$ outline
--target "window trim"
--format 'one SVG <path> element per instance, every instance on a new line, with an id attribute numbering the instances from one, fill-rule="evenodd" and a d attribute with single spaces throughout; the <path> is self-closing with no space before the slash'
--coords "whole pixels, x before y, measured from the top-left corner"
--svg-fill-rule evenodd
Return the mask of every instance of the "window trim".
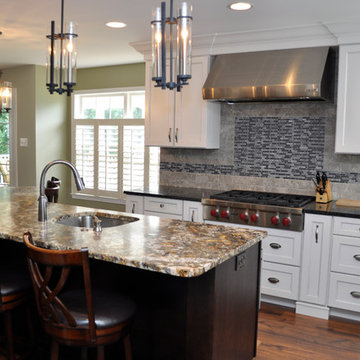
<path id="1" fill-rule="evenodd" d="M 76 139 L 75 124 L 75 95 L 80 95 L 103 94 L 118 92 L 145 91 L 145 86 L 138 86 L 136 87 L 109 88 L 101 89 L 77 90 L 73 91 L 71 95 L 71 161 L 75 166 L 75 143 Z M 115 197 L 107 196 L 105 191 L 100 196 L 99 194 L 83 193 L 77 191 L 73 182 L 71 182 L 71 197 L 74 199 L 80 199 L 100 202 L 111 203 L 125 204 L 125 200 L 121 196 L 120 190 L 116 195 L 120 194 L 120 197 Z M 122 145 L 123 133 L 123 126 L 130 125 L 141 125 L 145 126 L 145 115 L 144 118 L 138 119 L 127 118 L 121 119 L 124 123 L 129 119 L 129 123 L 119 127 L 119 158 L 123 158 L 123 149 Z M 121 166 L 118 167 L 118 186 L 121 190 L 123 186 L 123 175 Z M 147 165 L 144 170 L 144 186 L 148 186 L 149 178 L 149 170 Z M 144 159 L 145 163 L 149 163 L 149 151 L 145 151 Z M 88 119 L 76 119 L 77 124 L 81 124 L 83 120 L 88 126 Z M 105 125 L 107 121 L 112 121 L 115 119 L 95 119 L 97 120 L 101 120 L 101 124 Z M 96 152 L 97 145 L 95 145 L 95 154 Z M 146 106 L 146 100 L 145 102 L 145 108 Z"/>

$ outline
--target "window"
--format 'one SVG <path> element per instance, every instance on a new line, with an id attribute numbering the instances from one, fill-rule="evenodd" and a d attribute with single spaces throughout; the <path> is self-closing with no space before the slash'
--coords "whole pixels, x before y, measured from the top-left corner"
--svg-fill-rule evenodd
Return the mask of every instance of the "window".
<path id="1" fill-rule="evenodd" d="M 157 186 L 159 181 L 159 172 L 160 150 L 156 147 L 144 147 L 145 90 L 119 90 L 109 91 L 75 92 L 73 96 L 73 116 L 72 121 L 73 131 L 72 160 L 84 180 L 86 188 L 81 194 L 87 194 L 102 198 L 124 199 L 123 191 L 145 186 Z"/>
<path id="2" fill-rule="evenodd" d="M 9 113 L 0 113 L 0 185 L 10 185 L 10 122 Z"/>

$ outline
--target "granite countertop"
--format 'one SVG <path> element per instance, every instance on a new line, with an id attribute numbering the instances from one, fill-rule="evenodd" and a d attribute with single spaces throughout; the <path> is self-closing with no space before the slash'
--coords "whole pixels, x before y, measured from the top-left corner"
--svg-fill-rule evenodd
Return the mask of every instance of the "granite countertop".
<path id="1" fill-rule="evenodd" d="M 48 222 L 42 223 L 37 220 L 37 207 L 38 189 L 34 187 L 11 188 L 4 187 L 0 189 L 0 239 L 10 239 L 21 243 L 24 231 L 31 231 L 36 245 L 52 249 L 77 249 L 83 247 L 88 247 L 90 257 L 101 260 L 182 277 L 197 277 L 262 240 L 267 234 L 266 232 L 218 225 L 212 225 L 160 218 L 155 216 L 146 216 L 60 204 L 48 203 Z M 55 222 L 60 216 L 77 213 L 106 215 L 111 217 L 124 216 L 140 219 L 129 224 L 108 228 L 103 228 L 103 232 L 97 233 L 90 229 L 62 225 Z"/>
<path id="2" fill-rule="evenodd" d="M 155 187 L 146 187 L 136 188 L 129 190 L 123 192 L 126 194 L 132 195 L 149 196 L 167 198 L 177 199 L 181 200 L 196 201 L 201 202 L 201 198 L 208 198 L 212 195 L 225 191 L 223 190 L 216 190 L 196 188 L 177 187 L 160 185 Z"/>
<path id="3" fill-rule="evenodd" d="M 360 218 L 360 208 L 356 207 L 351 207 L 337 206 L 335 200 L 326 204 L 317 203 L 313 202 L 305 206 L 304 213 L 324 215 L 345 217 Z"/>

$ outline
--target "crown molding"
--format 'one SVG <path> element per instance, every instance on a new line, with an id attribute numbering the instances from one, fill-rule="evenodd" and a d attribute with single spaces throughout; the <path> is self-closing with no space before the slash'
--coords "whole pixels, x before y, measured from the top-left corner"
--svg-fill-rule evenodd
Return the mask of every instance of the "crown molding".
<path id="1" fill-rule="evenodd" d="M 313 24 L 294 27 L 265 29 L 254 31 L 249 31 L 229 33 L 218 33 L 193 36 L 193 43 L 192 50 L 193 56 L 210 55 L 256 51 L 260 51 L 295 48 L 322 46 L 332 46 L 353 43 L 360 43 L 360 22 L 358 21 L 343 23 L 329 23 Z M 130 44 L 134 49 L 143 54 L 145 60 L 151 59 L 151 42 L 148 41 L 144 42 L 134 42 Z"/>

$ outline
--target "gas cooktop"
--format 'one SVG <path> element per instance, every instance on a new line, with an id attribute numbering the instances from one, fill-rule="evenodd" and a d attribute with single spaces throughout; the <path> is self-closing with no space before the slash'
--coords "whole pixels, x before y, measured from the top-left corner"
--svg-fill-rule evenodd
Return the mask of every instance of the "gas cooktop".
<path id="1" fill-rule="evenodd" d="M 315 196 L 308 196 L 292 194 L 284 194 L 250 191 L 236 190 L 232 190 L 212 195 L 209 199 L 202 199 L 204 220 L 211 221 L 234 224 L 240 224 L 298 231 L 302 231 L 304 218 L 303 213 L 303 207 L 309 203 L 315 200 Z"/>
<path id="2" fill-rule="evenodd" d="M 236 190 L 228 191 L 210 196 L 211 199 L 223 200 L 226 201 L 248 203 L 266 205 L 282 206 L 295 208 L 299 208 L 303 207 L 307 204 L 315 200 L 315 197 L 311 196 L 288 194 L 271 193 L 263 192 L 248 191 Z"/>

